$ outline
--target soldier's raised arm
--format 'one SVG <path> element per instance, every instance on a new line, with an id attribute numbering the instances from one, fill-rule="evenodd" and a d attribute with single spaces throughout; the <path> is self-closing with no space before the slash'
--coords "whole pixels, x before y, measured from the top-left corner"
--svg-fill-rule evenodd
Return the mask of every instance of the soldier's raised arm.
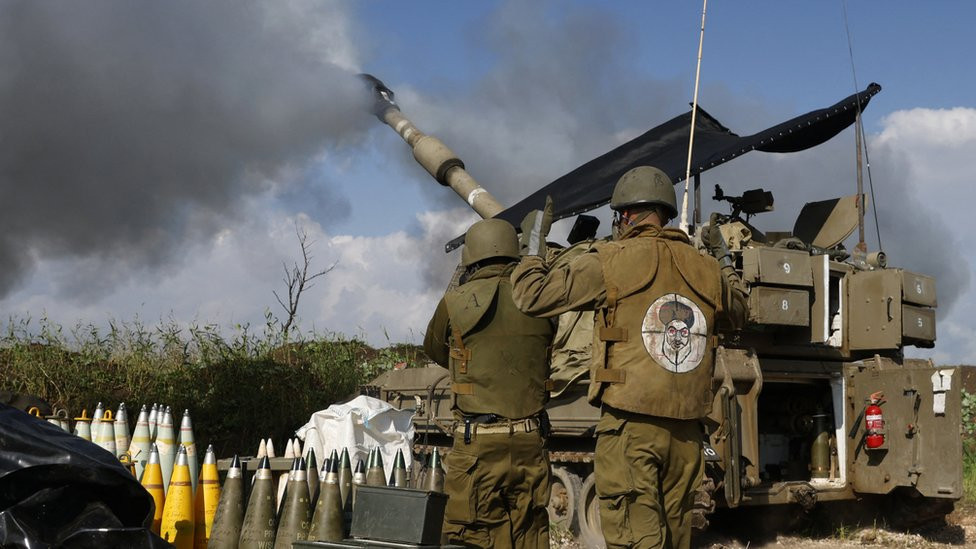
<path id="1" fill-rule="evenodd" d="M 449 318 L 443 297 L 439 302 L 431 319 L 428 325 L 424 341 L 424 350 L 428 357 L 436 363 L 444 367 L 448 367 L 449 359 Z"/>
<path id="2" fill-rule="evenodd" d="M 728 323 L 733 330 L 741 330 L 745 325 L 748 316 L 747 295 L 741 288 L 740 284 L 733 283 L 728 277 L 722 276 L 722 300 L 719 308 L 716 314 Z"/>
<path id="3" fill-rule="evenodd" d="M 545 209 L 530 211 L 521 223 L 520 250 L 521 261 L 512 273 L 513 299 L 519 310 L 526 314 L 538 317 L 552 317 L 571 310 L 595 310 L 606 300 L 600 261 L 595 253 L 585 253 L 569 262 L 550 267 L 545 261 L 546 241 L 552 219 L 552 200 L 547 196 Z"/>
<path id="4" fill-rule="evenodd" d="M 599 258 L 595 252 L 583 254 L 569 262 L 550 268 L 540 256 L 524 256 L 512 274 L 513 298 L 516 305 L 523 313 L 539 317 L 552 317 L 567 311 L 578 310 L 595 310 L 604 304 L 606 295 Z"/>
<path id="5" fill-rule="evenodd" d="M 739 330 L 743 328 L 746 322 L 748 314 L 747 295 L 744 284 L 734 268 L 727 244 L 719 229 L 714 213 L 708 226 L 702 234 L 702 243 L 712 256 L 718 261 L 721 270 L 722 296 L 720 307 L 716 313 L 721 318 L 728 322 L 733 330 Z"/>

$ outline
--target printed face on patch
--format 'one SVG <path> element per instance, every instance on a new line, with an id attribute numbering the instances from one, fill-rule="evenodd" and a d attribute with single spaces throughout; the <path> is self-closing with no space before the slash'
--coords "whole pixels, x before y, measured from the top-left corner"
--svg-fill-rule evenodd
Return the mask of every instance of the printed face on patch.
<path id="1" fill-rule="evenodd" d="M 675 320 L 668 323 L 665 334 L 666 343 L 672 351 L 677 352 L 688 345 L 690 333 L 689 328 L 683 321 Z"/>
<path id="2" fill-rule="evenodd" d="M 661 297 L 654 301 L 646 312 L 642 325 L 642 338 L 646 351 L 656 363 L 670 372 L 681 373 L 692 371 L 700 365 L 706 349 L 708 330 L 706 319 L 698 306 L 686 297 L 672 293 Z"/>

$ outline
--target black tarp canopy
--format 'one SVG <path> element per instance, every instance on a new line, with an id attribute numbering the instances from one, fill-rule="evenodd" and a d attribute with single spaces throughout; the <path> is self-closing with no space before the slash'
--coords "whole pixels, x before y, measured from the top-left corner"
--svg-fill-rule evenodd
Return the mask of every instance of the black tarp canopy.
<path id="1" fill-rule="evenodd" d="M 619 177 L 628 170 L 639 165 L 651 165 L 662 169 L 677 184 L 685 179 L 691 116 L 691 110 L 655 127 L 634 139 L 586 163 L 546 185 L 495 217 L 507 220 L 517 228 L 527 212 L 544 207 L 546 195 L 553 198 L 555 220 L 572 216 L 606 204 Z M 855 122 L 858 109 L 863 110 L 873 96 L 881 90 L 880 84 L 872 83 L 864 90 L 850 96 L 831 106 L 809 112 L 754 134 L 742 137 L 734 133 L 700 107 L 695 118 L 695 137 L 691 172 L 694 176 L 753 150 L 781 153 L 801 151 L 822 144 Z M 463 236 L 447 243 L 447 251 L 452 250 L 463 242 Z"/>

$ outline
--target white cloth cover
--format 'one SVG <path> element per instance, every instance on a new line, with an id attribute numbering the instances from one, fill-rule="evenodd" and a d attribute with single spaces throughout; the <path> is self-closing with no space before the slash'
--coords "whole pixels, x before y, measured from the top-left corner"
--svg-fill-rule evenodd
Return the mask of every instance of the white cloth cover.
<path id="1" fill-rule="evenodd" d="M 342 448 L 348 448 L 351 464 L 354 471 L 358 459 L 362 459 L 365 465 L 370 449 L 379 447 L 383 456 L 384 478 L 388 479 L 394 464 L 394 459 L 398 449 L 403 451 L 407 472 L 411 472 L 412 460 L 412 443 L 414 435 L 414 426 L 412 422 L 414 411 L 397 409 L 385 401 L 366 396 L 359 396 L 345 403 L 334 404 L 313 414 L 308 423 L 297 430 L 295 435 L 304 440 L 304 451 L 313 448 L 320 468 L 334 448 L 341 456 Z"/>

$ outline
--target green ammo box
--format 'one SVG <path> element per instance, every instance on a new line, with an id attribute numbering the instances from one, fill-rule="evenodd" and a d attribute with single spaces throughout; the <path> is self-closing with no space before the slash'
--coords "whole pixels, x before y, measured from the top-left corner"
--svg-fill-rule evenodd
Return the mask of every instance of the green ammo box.
<path id="1" fill-rule="evenodd" d="M 350 532 L 351 537 L 412 544 L 431 545 L 439 545 L 447 495 L 443 493 L 412 489 L 362 485 L 356 488 L 356 493 Z"/>

